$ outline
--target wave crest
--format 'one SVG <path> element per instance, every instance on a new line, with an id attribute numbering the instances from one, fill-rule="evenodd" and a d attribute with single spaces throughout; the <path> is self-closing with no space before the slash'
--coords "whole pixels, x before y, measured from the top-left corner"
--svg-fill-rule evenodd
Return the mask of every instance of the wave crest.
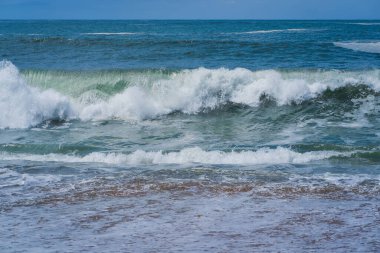
<path id="1" fill-rule="evenodd" d="M 19 73 L 18 69 L 11 63 L 7 61 L 2 61 L 0 64 L 0 106 L 1 110 L 0 117 L 0 128 L 25 128 L 34 126 L 46 120 L 59 119 L 66 119 L 74 117 L 74 111 L 68 99 L 55 91 L 51 90 L 40 91 L 39 89 L 28 86 Z"/>

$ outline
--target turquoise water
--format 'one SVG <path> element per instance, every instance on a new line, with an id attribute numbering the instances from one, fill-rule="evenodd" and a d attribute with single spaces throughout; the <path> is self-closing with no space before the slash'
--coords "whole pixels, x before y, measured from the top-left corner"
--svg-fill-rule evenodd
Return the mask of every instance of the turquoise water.
<path id="1" fill-rule="evenodd" d="M 0 231 L 0 246 L 7 252 L 105 252 L 144 252 L 148 251 L 223 252 L 376 252 L 380 250 L 379 232 L 380 154 L 380 21 L 5 21 L 0 21 L 0 127 L 0 223 L 5 229 Z"/>

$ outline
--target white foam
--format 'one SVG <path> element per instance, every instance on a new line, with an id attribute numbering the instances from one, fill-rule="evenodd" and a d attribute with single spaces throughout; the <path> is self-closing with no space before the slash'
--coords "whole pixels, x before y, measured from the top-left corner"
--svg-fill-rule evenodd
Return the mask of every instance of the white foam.
<path id="1" fill-rule="evenodd" d="M 353 50 L 356 51 L 358 51 L 370 53 L 380 53 L 380 42 L 366 42 L 368 43 L 362 42 L 334 42 L 334 45 L 340 47 Z"/>
<path id="2" fill-rule="evenodd" d="M 103 101 L 98 103 L 88 105 L 83 108 L 80 113 L 81 120 L 99 120 L 113 118 L 132 120 L 140 120 L 154 117 L 171 112 L 170 108 L 165 108 L 165 105 L 161 102 L 156 100 L 154 96 L 149 94 L 141 88 L 135 86 L 127 89 L 122 93 L 116 95 L 107 101 Z"/>
<path id="3" fill-rule="evenodd" d="M 128 32 L 95 32 L 93 33 L 80 33 L 83 35 L 133 35 L 138 33 Z"/>
<path id="4" fill-rule="evenodd" d="M 11 63 L 3 60 L 0 64 L 0 128 L 25 128 L 33 126 L 50 119 L 66 119 L 74 116 L 72 108 L 67 98 L 52 90 L 41 91 L 35 88 L 28 86 L 20 75 L 16 67 Z"/>
<path id="5" fill-rule="evenodd" d="M 274 29 L 272 30 L 259 30 L 243 32 L 235 33 L 238 34 L 261 34 L 274 33 L 291 32 L 301 32 L 309 30 L 307 29 Z"/>
<path id="6" fill-rule="evenodd" d="M 155 164 L 190 164 L 194 163 L 209 164 L 243 165 L 258 164 L 288 164 L 286 163 L 301 164 L 313 161 L 327 159 L 334 156 L 346 156 L 352 154 L 332 151 L 316 151 L 303 153 L 299 153 L 287 148 L 277 147 L 276 149 L 262 148 L 256 151 L 227 152 L 219 151 L 205 151 L 198 147 L 193 148 L 186 148 L 177 152 L 164 152 L 160 151 L 154 152 L 149 152 L 138 150 L 130 154 L 116 153 L 103 153 L 95 152 L 82 157 L 71 155 L 50 154 L 44 155 L 18 154 L 0 153 L 0 160 L 16 160 L 39 161 L 64 162 L 75 163 L 99 163 L 118 164 L 139 165 L 144 164 L 148 165 Z"/>

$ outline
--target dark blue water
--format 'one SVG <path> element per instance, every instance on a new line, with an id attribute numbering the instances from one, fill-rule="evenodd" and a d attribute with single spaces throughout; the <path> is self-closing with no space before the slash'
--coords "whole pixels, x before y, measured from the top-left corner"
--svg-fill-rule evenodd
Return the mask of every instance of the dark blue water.
<path id="1" fill-rule="evenodd" d="M 228 68 L 243 67 L 253 70 L 278 68 L 293 69 L 303 68 L 342 69 L 355 69 L 378 68 L 380 61 L 380 54 L 360 53 L 335 46 L 333 42 L 370 42 L 380 40 L 380 26 L 374 21 L 366 21 L 372 25 L 362 25 L 363 21 L 250 21 L 245 21 L 0 21 L 0 39 L 1 57 L 10 60 L 21 69 L 68 69 L 72 70 L 85 69 L 133 69 L 160 68 L 177 69 L 204 67 L 213 68 L 224 67 Z"/>
<path id="2" fill-rule="evenodd" d="M 11 252 L 288 252 L 378 252 L 380 247 L 380 21 L 66 21 L 4 21 L 0 22 L 0 106 L 0 226 L 0 251 Z"/>

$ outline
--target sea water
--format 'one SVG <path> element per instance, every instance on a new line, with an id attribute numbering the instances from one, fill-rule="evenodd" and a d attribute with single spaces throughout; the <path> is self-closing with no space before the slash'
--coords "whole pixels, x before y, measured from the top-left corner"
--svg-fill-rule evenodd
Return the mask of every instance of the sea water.
<path id="1" fill-rule="evenodd" d="M 380 245 L 380 21 L 143 21 L 4 21 L 0 22 L 0 232 L 0 252 L 306 252 L 379 252 Z"/>

